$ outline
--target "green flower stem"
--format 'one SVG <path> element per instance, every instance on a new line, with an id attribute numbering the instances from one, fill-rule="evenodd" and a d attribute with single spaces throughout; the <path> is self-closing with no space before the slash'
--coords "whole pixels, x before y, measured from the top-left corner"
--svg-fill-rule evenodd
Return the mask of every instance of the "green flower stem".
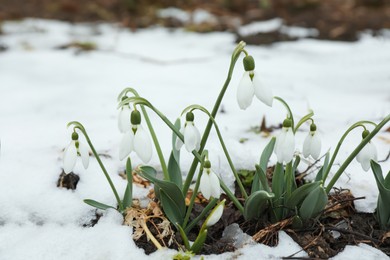
<path id="1" fill-rule="evenodd" d="M 248 196 L 239 176 L 232 161 L 228 151 L 224 142 L 218 126 L 215 120 L 208 111 L 208 110 L 203 107 L 199 105 L 191 105 L 184 109 L 182 113 L 183 115 L 186 111 L 190 110 L 191 111 L 197 109 L 203 112 L 208 115 L 209 118 L 212 122 L 217 133 L 219 140 L 224 152 L 227 159 L 230 167 L 233 173 L 239 187 L 242 195 L 247 200 Z"/>
<path id="2" fill-rule="evenodd" d="M 197 216 L 185 229 L 185 233 L 188 234 L 191 230 L 206 214 L 214 207 L 218 200 L 217 198 L 213 198 L 203 210 L 200 215 Z"/>
<path id="3" fill-rule="evenodd" d="M 231 199 L 234 204 L 241 213 L 242 215 L 244 212 L 244 207 L 242 205 L 230 190 L 222 180 L 223 179 L 219 178 L 220 179 L 220 183 L 221 187 L 229 198 Z"/>
<path id="4" fill-rule="evenodd" d="M 293 127 L 293 132 L 296 133 L 300 126 L 304 123 L 309 120 L 311 120 L 313 124 L 314 120 L 310 117 L 314 116 L 314 112 L 311 110 L 310 109 L 310 113 L 309 113 L 302 118 L 297 124 L 295 128 L 295 130 Z"/>
<path id="5" fill-rule="evenodd" d="M 365 128 L 363 124 L 374 124 L 372 125 L 376 126 L 376 124 L 370 121 L 361 121 L 357 122 L 350 127 L 348 129 L 343 135 L 338 143 L 330 161 L 323 175 L 323 177 L 322 179 L 324 184 L 329 173 L 337 155 L 340 148 L 344 140 L 350 132 L 354 129 L 358 127 L 363 127 Z"/>
<path id="6" fill-rule="evenodd" d="M 204 160 L 202 160 L 200 169 L 199 170 L 198 177 L 194 188 L 193 193 L 191 197 L 190 203 L 187 209 L 186 215 L 184 219 L 182 227 L 185 229 L 188 223 L 189 218 L 192 210 L 195 199 L 197 196 L 198 191 L 200 184 L 200 180 L 203 173 L 203 170 Z"/>
<path id="7" fill-rule="evenodd" d="M 245 42 L 241 41 L 236 47 L 232 55 L 230 64 L 227 77 L 224 84 L 214 105 L 211 115 L 214 119 L 215 118 L 225 93 L 231 80 L 234 68 L 237 61 L 246 44 Z M 198 160 L 194 159 L 191 166 L 183 186 L 183 194 L 187 193 L 191 182 L 198 164 Z M 213 123 L 211 119 L 209 119 L 201 139 L 199 153 L 202 153 L 203 149 L 204 149 Z"/>
<path id="8" fill-rule="evenodd" d="M 341 175 L 350 163 L 357 155 L 368 142 L 379 132 L 382 127 L 386 125 L 390 120 L 390 114 L 389 114 L 375 127 L 367 137 L 363 139 L 359 145 L 356 148 L 348 157 L 340 167 L 333 177 L 329 183 L 326 188 L 326 192 L 329 193 L 332 188 Z M 342 138 L 339 143 L 338 148 L 342 141 L 345 137 L 347 133 L 346 132 Z M 331 163 L 329 164 L 328 168 L 330 168 L 334 160 L 333 155 Z M 375 124 L 369 121 L 360 121 L 366 123 Z M 329 172 L 328 169 L 327 172 Z"/>
<path id="9" fill-rule="evenodd" d="M 67 126 L 74 125 L 75 130 L 76 128 L 78 129 L 82 132 L 86 139 L 89 145 L 105 176 L 113 192 L 118 204 L 119 210 L 121 213 L 123 210 L 123 205 L 121 200 L 115 187 L 102 162 L 91 141 L 83 125 L 80 123 L 76 121 L 71 121 L 73 122 L 69 122 Z"/>
<path id="10" fill-rule="evenodd" d="M 156 134 L 153 127 L 146 110 L 143 105 L 140 105 L 142 112 L 148 127 L 157 152 L 164 177 L 165 180 L 170 180 L 170 179 L 166 163 L 160 145 L 156 136 Z M 135 89 L 131 88 L 126 88 L 120 93 L 118 97 L 118 101 L 129 92 L 133 93 L 135 97 L 140 97 L 138 93 Z"/>
<path id="11" fill-rule="evenodd" d="M 292 112 L 289 106 L 286 101 L 284 101 L 281 97 L 275 96 L 274 95 L 274 99 L 279 101 L 280 102 L 284 105 L 288 112 L 288 116 L 290 120 L 291 118 L 292 124 L 292 129 L 294 129 L 294 120 Z"/>

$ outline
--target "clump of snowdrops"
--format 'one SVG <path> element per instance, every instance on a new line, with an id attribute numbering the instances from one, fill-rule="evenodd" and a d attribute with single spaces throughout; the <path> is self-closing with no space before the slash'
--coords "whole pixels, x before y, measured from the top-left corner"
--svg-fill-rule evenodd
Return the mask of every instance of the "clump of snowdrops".
<path id="1" fill-rule="evenodd" d="M 317 216 L 324 210 L 328 200 L 328 195 L 335 183 L 355 157 L 366 172 L 372 166 L 381 195 L 378 200 L 378 218 L 383 228 L 389 227 L 390 210 L 383 205 L 390 203 L 390 177 L 383 178 L 379 166 L 376 162 L 376 149 L 371 140 L 390 119 L 390 114 L 379 124 L 368 121 L 360 121 L 352 125 L 341 138 L 333 154 L 327 151 L 322 167 L 318 170 L 315 180 L 298 187 L 295 178 L 295 173 L 303 155 L 317 160 L 321 153 L 321 142 L 314 119 L 314 112 L 310 111 L 297 122 L 287 102 L 279 96 L 275 96 L 270 89 L 261 83 L 259 74 L 255 70 L 255 62 L 245 49 L 245 42 L 240 42 L 233 52 L 227 77 L 225 82 L 211 112 L 199 105 L 191 105 L 183 109 L 181 115 L 175 122 L 171 122 L 166 116 L 145 98 L 140 96 L 134 88 L 126 88 L 119 94 L 118 101 L 119 116 L 118 125 L 122 138 L 119 150 L 119 158 L 126 161 L 127 188 L 121 198 L 113 183 L 82 124 L 74 121 L 67 125 L 73 127 L 72 140 L 64 154 L 64 170 L 67 174 L 72 171 L 78 155 L 82 158 L 83 165 L 87 169 L 89 158 L 89 149 L 79 138 L 79 132 L 83 135 L 97 160 L 116 198 L 117 205 L 110 206 L 90 199 L 84 200 L 87 204 L 103 210 L 113 208 L 124 214 L 127 208 L 132 207 L 132 172 L 134 171 L 154 184 L 155 193 L 167 218 L 180 234 L 186 250 L 195 253 L 200 251 L 207 237 L 208 228 L 218 222 L 223 213 L 225 200 L 219 200 L 222 190 L 247 220 L 258 219 L 265 216 L 273 223 L 294 216 L 294 223 L 301 224 L 306 220 Z M 215 118 L 225 93 L 229 85 L 235 65 L 241 54 L 245 55 L 243 62 L 245 72 L 237 89 L 237 101 L 240 108 L 244 110 L 250 106 L 254 96 L 266 105 L 272 107 L 274 101 L 282 103 L 287 112 L 280 133 L 271 139 L 262 152 L 257 165 L 250 192 L 246 191 L 230 156 Z M 213 171 L 206 147 L 210 131 L 213 126 L 216 131 L 219 141 L 244 200 L 243 205 L 234 195 L 226 185 L 218 173 Z M 168 161 L 164 156 L 146 109 L 152 110 L 172 131 L 172 149 Z M 328 177 L 340 148 L 347 135 L 356 128 L 362 128 L 362 140 L 328 181 Z M 302 153 L 295 153 L 295 132 L 310 122 L 307 136 L 303 144 Z M 208 204 L 195 219 L 190 220 L 190 215 L 199 191 L 208 200 Z M 185 151 L 193 154 L 193 162 L 183 179 L 180 160 L 180 151 L 184 145 Z M 156 169 L 147 164 L 152 157 L 153 145 L 158 157 L 164 178 L 158 178 Z M 202 134 L 198 129 L 195 120 L 195 113 L 204 113 L 209 119 Z M 266 176 L 269 159 L 274 152 L 278 160 L 273 171 L 271 186 Z M 198 224 L 203 222 L 195 242 L 191 243 L 186 235 Z M 198 167 L 199 171 L 190 201 L 186 206 L 185 199 Z M 146 164 L 132 169 L 131 156 L 137 155 Z M 146 124 L 148 131 L 143 128 L 143 120 Z"/>

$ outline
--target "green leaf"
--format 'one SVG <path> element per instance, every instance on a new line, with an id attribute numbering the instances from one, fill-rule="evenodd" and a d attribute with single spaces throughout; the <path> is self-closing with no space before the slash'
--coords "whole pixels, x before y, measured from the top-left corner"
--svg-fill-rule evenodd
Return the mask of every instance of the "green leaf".
<path id="1" fill-rule="evenodd" d="M 207 235 L 207 229 L 206 229 L 199 233 L 190 250 L 191 251 L 196 254 L 198 254 L 202 248 L 206 239 Z"/>
<path id="2" fill-rule="evenodd" d="M 274 138 L 273 136 L 270 141 L 266 146 L 263 151 L 261 155 L 259 165 L 265 174 L 266 173 L 268 162 L 273 152 L 276 140 L 275 136 Z M 256 191 L 260 190 L 261 186 L 260 188 L 261 181 L 259 178 L 260 176 L 255 175 L 253 180 L 251 192 L 252 193 Z M 263 185 L 263 189 L 266 189 L 267 186 L 268 190 L 269 192 L 268 184 L 264 187 Z"/>
<path id="3" fill-rule="evenodd" d="M 385 188 L 390 189 L 390 171 L 389 171 L 386 176 L 384 182 L 384 184 Z"/>
<path id="4" fill-rule="evenodd" d="M 160 196 L 162 205 L 164 212 L 172 224 L 173 223 L 177 223 L 180 225 L 182 224 L 185 216 L 180 208 L 181 206 L 176 203 L 177 201 L 163 190 L 164 189 L 160 189 Z"/>
<path id="5" fill-rule="evenodd" d="M 96 208 L 100 209 L 105 210 L 109 208 L 111 208 L 117 210 L 116 208 L 102 203 L 98 202 L 94 200 L 89 199 L 85 199 L 84 202 L 89 205 Z"/>
<path id="6" fill-rule="evenodd" d="M 176 224 L 176 228 L 177 227 L 182 238 L 184 245 L 187 250 L 190 250 L 190 247 L 189 240 L 185 232 L 181 226 L 181 224 L 180 226 L 177 222 Z"/>
<path id="7" fill-rule="evenodd" d="M 126 164 L 126 168 L 127 184 L 123 200 L 123 209 L 125 209 L 132 206 L 132 192 L 133 188 L 132 175 L 132 167 L 130 158 L 128 157 Z"/>
<path id="8" fill-rule="evenodd" d="M 322 186 L 318 186 L 308 194 L 308 195 L 304 200 L 299 210 L 299 215 L 302 219 L 303 220 L 307 220 L 313 217 L 314 217 L 323 210 L 324 210 L 328 200 L 328 197 L 325 190 Z"/>
<path id="9" fill-rule="evenodd" d="M 272 191 L 275 195 L 275 199 L 279 199 L 284 192 L 284 174 L 283 165 L 279 163 L 277 163 L 275 167 L 272 179 Z"/>
<path id="10" fill-rule="evenodd" d="M 329 159 L 330 155 L 329 150 L 326 154 L 325 159 L 323 165 L 319 171 L 318 172 L 316 176 L 315 181 L 321 181 L 323 178 L 323 173 L 326 172 L 327 169 L 329 165 Z"/>
<path id="11" fill-rule="evenodd" d="M 171 181 L 177 185 L 181 190 L 183 185 L 182 181 L 182 177 L 180 168 L 179 163 L 176 159 L 179 158 L 180 155 L 178 153 L 177 158 L 174 155 L 174 151 L 172 151 L 168 162 L 168 173 Z"/>
<path id="12" fill-rule="evenodd" d="M 269 201 L 274 197 L 274 193 L 269 193 L 265 191 L 257 191 L 253 193 L 252 193 L 245 202 L 244 209 L 244 216 L 246 220 L 255 219 L 256 219 L 260 218 L 261 214 L 266 210 L 269 205 Z"/>
<path id="13" fill-rule="evenodd" d="M 294 209 L 306 198 L 309 193 L 319 186 L 320 186 L 321 182 L 315 182 L 311 183 L 307 183 L 298 188 L 292 193 L 290 197 L 288 197 L 286 203 L 286 207 L 291 208 L 289 209 Z"/>
<path id="14" fill-rule="evenodd" d="M 376 212 L 378 220 L 382 229 L 388 229 L 390 226 L 390 209 L 389 205 L 390 201 L 390 189 L 386 188 L 385 183 L 387 183 L 389 177 L 389 173 L 386 177 L 386 179 L 383 179 L 383 176 L 381 166 L 377 163 L 375 161 L 371 160 L 371 168 L 374 174 L 375 179 L 377 183 L 379 194 L 377 204 L 377 212 Z"/>
<path id="15" fill-rule="evenodd" d="M 270 192 L 270 188 L 269 186 L 267 177 L 265 173 L 259 165 L 256 165 L 256 177 L 257 175 L 260 182 L 260 186 L 259 188 L 268 192 Z M 255 192 L 257 191 L 255 190 L 252 190 L 252 193 Z M 253 189 L 253 185 L 252 188 Z"/>

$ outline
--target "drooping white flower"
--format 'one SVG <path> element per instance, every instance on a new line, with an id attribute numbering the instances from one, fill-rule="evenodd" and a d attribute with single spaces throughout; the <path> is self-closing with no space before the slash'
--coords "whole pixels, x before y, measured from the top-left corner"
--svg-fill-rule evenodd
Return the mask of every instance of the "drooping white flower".
<path id="1" fill-rule="evenodd" d="M 149 162 L 152 156 L 152 146 L 151 141 L 147 133 L 144 129 L 140 124 L 141 118 L 139 111 L 135 110 L 131 114 L 131 121 L 130 130 L 123 134 L 119 149 L 119 156 L 120 160 L 125 159 L 133 150 L 137 154 L 140 159 L 145 163 Z"/>
<path id="2" fill-rule="evenodd" d="M 224 199 L 218 204 L 217 205 L 212 211 L 208 217 L 205 221 L 206 226 L 208 227 L 212 226 L 218 222 L 222 216 L 224 208 L 225 202 L 226 200 Z"/>
<path id="3" fill-rule="evenodd" d="M 356 159 L 361 165 L 364 171 L 368 171 L 370 168 L 370 161 L 372 160 L 377 161 L 377 150 L 375 146 L 372 142 L 368 142 L 362 149 L 358 154 L 356 157 Z M 368 129 L 367 131 L 366 129 L 363 133 L 363 140 L 369 133 Z"/>
<path id="4" fill-rule="evenodd" d="M 250 106 L 254 95 L 261 101 L 268 106 L 272 106 L 273 100 L 273 94 L 271 89 L 262 84 L 257 73 L 254 70 L 255 66 L 253 56 L 246 56 L 243 61 L 245 70 L 244 74 L 241 80 L 237 89 L 237 101 L 241 109 L 244 110 Z"/>
<path id="5" fill-rule="evenodd" d="M 306 138 L 305 139 L 303 145 L 303 149 L 302 151 L 305 158 L 309 157 L 311 155 L 313 159 L 317 160 L 319 157 L 321 150 L 321 140 L 316 130 L 316 126 L 313 122 L 310 127 L 310 131 Z"/>
<path id="6" fill-rule="evenodd" d="M 89 164 L 89 151 L 87 147 L 87 146 L 82 143 L 80 143 L 78 139 L 78 135 L 75 131 L 72 134 L 72 140 L 65 150 L 63 159 L 64 171 L 65 173 L 69 173 L 72 172 L 75 166 L 78 154 L 81 157 L 84 168 L 87 169 Z"/>
<path id="7" fill-rule="evenodd" d="M 118 127 L 121 133 L 124 133 L 130 130 L 131 126 L 130 118 L 131 114 L 131 110 L 129 106 L 127 105 L 125 105 L 121 107 L 121 108 L 118 115 Z"/>
<path id="8" fill-rule="evenodd" d="M 203 196 L 208 200 L 212 197 L 217 198 L 219 198 L 221 194 L 221 191 L 219 179 L 215 172 L 211 170 L 209 161 L 206 161 L 200 181 L 199 187 L 199 191 L 202 192 Z"/>
<path id="9" fill-rule="evenodd" d="M 180 129 L 180 131 L 184 136 L 184 144 L 188 152 L 192 152 L 194 149 L 197 150 L 200 148 L 200 133 L 193 121 L 194 121 L 194 116 L 192 112 L 188 112 L 186 115 L 186 121 L 184 125 L 185 126 Z M 183 142 L 178 138 L 176 138 L 175 149 L 180 150 L 183 144 Z"/>
<path id="10" fill-rule="evenodd" d="M 284 119 L 282 131 L 278 136 L 277 135 L 274 151 L 277 157 L 277 161 L 280 163 L 289 163 L 293 158 L 294 153 L 295 149 L 295 139 L 293 131 L 291 125 L 291 121 L 290 119 L 286 119 L 285 121 Z"/>

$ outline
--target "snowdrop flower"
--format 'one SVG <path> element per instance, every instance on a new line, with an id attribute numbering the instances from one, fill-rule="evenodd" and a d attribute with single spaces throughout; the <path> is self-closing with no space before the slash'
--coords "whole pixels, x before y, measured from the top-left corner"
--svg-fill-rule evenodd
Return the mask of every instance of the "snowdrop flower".
<path id="1" fill-rule="evenodd" d="M 204 166 L 203 172 L 200 181 L 199 189 L 202 193 L 205 198 L 209 200 L 211 197 L 218 198 L 220 197 L 221 193 L 219 178 L 217 176 L 211 169 L 211 165 L 210 161 L 206 160 Z"/>
<path id="2" fill-rule="evenodd" d="M 283 125 L 282 132 L 277 136 L 274 151 L 277 157 L 277 161 L 280 163 L 289 163 L 293 158 L 295 147 L 295 139 L 292 127 L 292 124 L 291 119 L 285 119 L 283 123 Z"/>
<path id="3" fill-rule="evenodd" d="M 273 100 L 273 94 L 271 89 L 265 87 L 260 81 L 258 74 L 254 72 L 255 66 L 254 60 L 252 56 L 246 56 L 243 60 L 245 72 L 239 84 L 237 91 L 237 101 L 241 109 L 244 110 L 250 106 L 254 95 L 261 101 L 268 106 L 272 106 Z"/>
<path id="4" fill-rule="evenodd" d="M 126 133 L 124 132 L 130 131 L 131 127 L 131 123 L 130 118 L 131 114 L 131 110 L 129 106 L 130 105 L 126 105 L 122 106 L 119 112 L 118 119 L 118 127 L 121 133 Z"/>
<path id="5" fill-rule="evenodd" d="M 184 142 L 186 149 L 188 152 L 192 152 L 195 148 L 197 151 L 200 147 L 200 133 L 196 126 L 194 124 L 194 115 L 191 111 L 186 114 L 186 121 L 184 125 L 185 126 L 180 129 L 180 131 L 184 136 Z M 176 138 L 175 149 L 180 150 L 183 144 L 183 142 L 178 138 Z"/>
<path id="6" fill-rule="evenodd" d="M 76 164 L 77 156 L 80 155 L 84 168 L 87 169 L 89 164 L 89 153 L 88 149 L 84 144 L 79 142 L 78 139 L 79 135 L 75 132 L 73 132 L 72 135 L 72 140 L 65 150 L 63 159 L 64 171 L 67 174 L 73 171 L 75 164 Z"/>
<path id="7" fill-rule="evenodd" d="M 375 145 L 372 143 L 370 142 L 366 144 L 358 154 L 356 157 L 356 159 L 361 165 L 363 169 L 363 170 L 367 172 L 370 168 L 370 161 L 372 160 L 376 161 L 377 159 L 377 151 Z M 362 135 L 364 140 L 367 136 L 370 132 L 368 130 L 364 130 Z"/>
<path id="8" fill-rule="evenodd" d="M 121 161 L 128 156 L 133 150 L 138 156 L 144 163 L 148 163 L 152 156 L 152 145 L 149 137 L 147 133 L 140 124 L 141 122 L 141 115 L 138 110 L 134 110 L 131 114 L 131 121 L 130 130 L 124 133 L 120 144 L 119 153 L 119 157 Z"/>
<path id="9" fill-rule="evenodd" d="M 311 155 L 313 159 L 317 160 L 319 157 L 321 150 L 321 140 L 318 135 L 316 131 L 316 126 L 313 122 L 310 127 L 310 132 L 305 139 L 303 145 L 303 154 L 305 158 L 309 157 Z"/>
<path id="10" fill-rule="evenodd" d="M 212 211 L 208 217 L 205 221 L 206 226 L 208 227 L 212 226 L 218 222 L 222 216 L 224 208 L 225 203 L 225 199 L 218 204 L 217 205 Z"/>

